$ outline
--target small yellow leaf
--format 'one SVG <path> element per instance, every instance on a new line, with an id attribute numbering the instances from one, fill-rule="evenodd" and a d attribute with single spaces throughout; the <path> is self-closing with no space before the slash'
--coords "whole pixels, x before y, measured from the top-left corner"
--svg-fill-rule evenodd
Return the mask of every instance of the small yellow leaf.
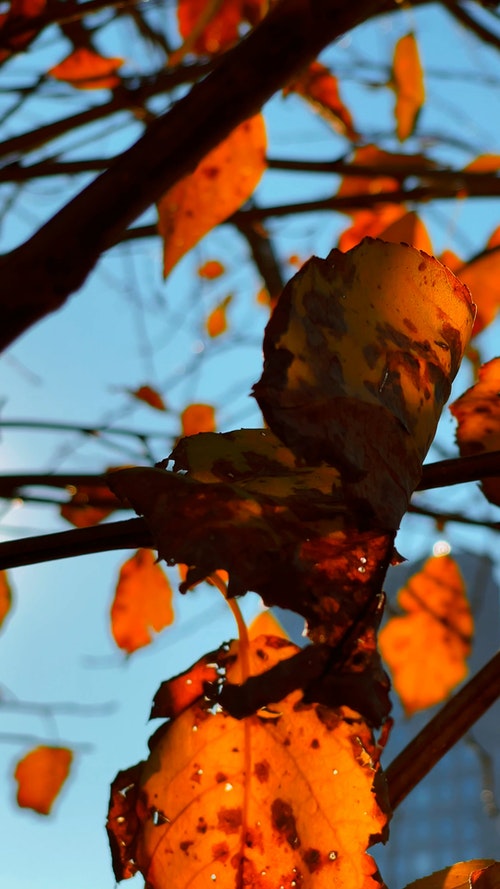
<path id="1" fill-rule="evenodd" d="M 39 746 L 28 753 L 17 763 L 14 775 L 15 779 L 18 783 L 17 804 L 23 808 L 29 808 L 43 815 L 50 814 L 52 806 L 69 774 L 73 756 L 72 751 L 66 748 L 46 746 Z"/>
<path id="2" fill-rule="evenodd" d="M 122 565 L 111 609 L 111 627 L 113 636 L 117 645 L 129 654 L 151 643 L 152 639 L 151 630 L 159 632 L 174 621 L 172 605 L 172 591 L 168 580 L 163 570 L 156 562 L 151 550 L 141 549 Z"/>
<path id="3" fill-rule="evenodd" d="M 66 59 L 52 68 L 48 72 L 54 79 L 65 81 L 74 87 L 80 89 L 91 89 L 114 88 L 121 82 L 115 73 L 124 63 L 124 58 L 105 58 L 87 48 L 83 47 L 73 51 Z"/>
<path id="4" fill-rule="evenodd" d="M 223 264 L 215 260 L 209 260 L 199 267 L 197 271 L 199 277 L 211 280 L 218 278 L 225 272 L 225 268 Z"/>
<path id="5" fill-rule="evenodd" d="M 0 627 L 2 626 L 12 606 L 12 590 L 8 579 L 7 572 L 2 570 L 0 573 Z"/>
<path id="6" fill-rule="evenodd" d="M 394 686 L 409 717 L 418 711 L 442 702 L 467 674 L 466 658 L 470 652 L 473 629 L 473 620 L 462 577 L 457 564 L 449 555 L 429 558 L 421 571 L 411 577 L 398 594 L 399 605 L 407 612 L 404 616 L 392 617 L 380 633 L 379 642 L 381 653 L 392 672 Z"/>
<path id="7" fill-rule="evenodd" d="M 181 413 L 182 433 L 183 437 L 197 434 L 203 432 L 214 432 L 216 427 L 215 418 L 215 410 L 213 406 L 206 404 L 199 403 L 190 405 Z"/>
<path id="8" fill-rule="evenodd" d="M 259 114 L 243 122 L 221 143 L 206 155 L 194 171 L 171 188 L 158 202 L 158 228 L 164 242 L 164 277 L 168 275 L 177 262 L 207 233 L 237 210 L 253 193 L 265 169 L 266 135 L 263 116 Z"/>
<path id="9" fill-rule="evenodd" d="M 232 299 L 232 295 L 228 295 L 209 315 L 206 322 L 206 330 L 210 337 L 214 338 L 224 333 L 227 329 L 227 321 L 226 310 Z"/>
<path id="10" fill-rule="evenodd" d="M 166 406 L 162 397 L 155 389 L 148 385 L 144 385 L 135 390 L 128 390 L 131 396 L 147 404 L 154 409 L 161 411 L 166 411 Z"/>
<path id="11" fill-rule="evenodd" d="M 410 33 L 398 40 L 394 51 L 392 75 L 392 82 L 396 95 L 395 115 L 397 126 L 397 135 L 400 141 L 403 141 L 413 133 L 417 120 L 418 115 L 425 100 L 425 94 L 423 76 L 423 71 L 420 60 L 418 46 L 414 34 Z"/>

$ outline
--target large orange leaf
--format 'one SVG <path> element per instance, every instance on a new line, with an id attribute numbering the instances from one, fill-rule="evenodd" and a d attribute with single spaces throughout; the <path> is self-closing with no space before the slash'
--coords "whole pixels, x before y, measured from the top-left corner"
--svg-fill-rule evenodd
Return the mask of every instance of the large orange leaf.
<path id="1" fill-rule="evenodd" d="M 254 25 L 258 23 L 267 10 L 269 0 L 220 0 L 220 2 L 207 2 L 207 0 L 178 0 L 177 11 L 180 35 L 189 42 L 189 52 L 194 52 L 200 55 L 211 55 L 228 47 L 238 39 L 242 25 L 247 23 Z"/>
<path id="2" fill-rule="evenodd" d="M 459 567 L 450 556 L 431 557 L 419 572 L 411 577 L 398 594 L 398 603 L 407 614 L 400 617 L 392 617 L 380 633 L 379 643 L 382 656 L 392 671 L 393 683 L 407 715 L 441 702 L 467 675 L 466 657 L 469 655 L 473 630 L 473 620 Z"/>
<path id="3" fill-rule="evenodd" d="M 267 326 L 264 341 L 264 373 L 253 390 L 267 422 L 276 435 L 309 465 L 325 461 L 343 471 L 343 494 L 365 528 L 373 520 L 378 528 L 397 528 L 420 477 L 421 468 L 470 334 L 475 313 L 468 289 L 437 260 L 409 246 L 367 239 L 346 254 L 334 249 L 326 260 L 313 257 L 286 286 Z"/>
<path id="4" fill-rule="evenodd" d="M 492 865 L 498 874 L 499 864 L 491 859 L 475 859 L 463 862 L 459 862 L 441 870 L 437 871 L 430 875 L 419 879 L 409 884 L 405 889 L 470 889 L 475 884 L 471 881 L 477 879 L 477 875 L 488 871 Z"/>
<path id="5" fill-rule="evenodd" d="M 17 763 L 14 776 L 18 783 L 17 802 L 20 807 L 32 809 L 40 814 L 46 815 L 50 814 L 53 804 L 69 774 L 73 756 L 72 751 L 66 748 L 49 746 L 39 746 L 28 753 Z"/>
<path id="6" fill-rule="evenodd" d="M 470 261 L 459 266 L 455 271 L 462 281 L 468 286 L 477 305 L 477 314 L 473 332 L 473 337 L 478 334 L 496 318 L 500 304 L 500 246 L 495 246 L 474 258 Z"/>
<path id="7" fill-rule="evenodd" d="M 457 438 L 461 456 L 468 456 L 485 452 L 500 450 L 500 358 L 494 358 L 480 368 L 478 382 L 470 388 L 458 399 L 449 406 L 458 423 Z M 500 505 L 500 478 L 488 478 L 481 481 L 482 490 L 488 500 L 496 505 Z"/>
<path id="8" fill-rule="evenodd" d="M 286 87 L 285 94 L 296 92 L 310 102 L 333 126 L 339 132 L 353 140 L 358 137 L 353 125 L 352 115 L 341 99 L 337 79 L 325 65 L 315 61 L 295 80 Z"/>
<path id="9" fill-rule="evenodd" d="M 134 869 L 141 871 L 151 889 L 165 889 L 178 883 L 178 873 L 194 889 L 211 883 L 275 889 L 280 886 L 325 889 L 333 885 L 356 889 L 376 889 L 383 885 L 372 858 L 365 853 L 368 846 L 384 837 L 389 813 L 383 792 L 377 750 L 371 732 L 356 711 L 303 703 L 300 692 L 293 692 L 270 710 L 237 720 L 201 697 L 153 736 L 149 760 L 117 776 L 112 788 L 108 825 L 117 880 L 130 876 Z M 253 677 L 270 669 L 297 649 L 282 638 L 261 636 L 253 641 L 245 659 Z M 222 649 L 215 656 L 224 681 L 240 683 L 245 671 L 243 659 L 238 659 L 238 643 L 232 643 L 230 650 Z"/>
<path id="10" fill-rule="evenodd" d="M 113 636 L 117 645 L 130 654 L 139 648 L 150 644 L 152 640 L 151 631 L 159 632 L 173 622 L 172 593 L 169 582 L 162 568 L 157 564 L 151 550 L 140 550 L 122 565 L 111 609 L 111 627 Z"/>
<path id="11" fill-rule="evenodd" d="M 200 403 L 188 405 L 181 414 L 182 434 L 185 436 L 189 436 L 204 432 L 214 432 L 216 423 L 215 418 L 215 408 L 211 405 Z"/>
<path id="12" fill-rule="evenodd" d="M 84 46 L 75 50 L 63 61 L 49 70 L 48 74 L 58 80 L 62 80 L 79 89 L 93 89 L 114 88 L 121 82 L 115 73 L 125 61 L 121 58 L 105 58 Z"/>
<path id="13" fill-rule="evenodd" d="M 253 193 L 265 169 L 266 135 L 263 116 L 259 114 L 243 122 L 220 144 L 206 155 L 194 171 L 171 188 L 158 202 L 158 228 L 164 242 L 164 277 L 168 275 L 177 262 L 207 233 L 237 210 Z"/>
<path id="14" fill-rule="evenodd" d="M 12 591 L 6 571 L 0 571 L 0 627 L 2 626 L 12 606 Z"/>
<path id="15" fill-rule="evenodd" d="M 397 41 L 394 51 L 392 73 L 392 85 L 396 94 L 395 115 L 397 126 L 397 135 L 400 141 L 403 141 L 413 133 L 419 113 L 425 101 L 425 94 L 423 72 L 419 54 L 418 45 L 414 34 L 409 33 Z"/>

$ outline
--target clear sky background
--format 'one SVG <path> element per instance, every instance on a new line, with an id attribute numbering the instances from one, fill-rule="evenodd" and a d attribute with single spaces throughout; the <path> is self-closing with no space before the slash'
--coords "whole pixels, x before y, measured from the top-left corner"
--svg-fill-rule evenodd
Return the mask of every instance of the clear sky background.
<path id="1" fill-rule="evenodd" d="M 110 889 L 114 884 L 104 826 L 110 783 L 117 771 L 145 758 L 147 738 L 157 726 L 146 724 L 152 698 L 161 681 L 186 668 L 202 654 L 236 634 L 233 619 L 219 595 L 204 585 L 185 597 L 175 596 L 176 623 L 159 635 L 152 646 L 125 659 L 112 643 L 108 615 L 119 567 L 130 553 L 110 553 L 13 570 L 15 607 L 0 637 L 0 825 L 0 883 L 12 889 Z M 147 456 L 135 440 L 107 434 L 96 440 L 73 433 L 3 430 L 0 445 L 3 472 L 56 471 L 92 472 L 123 463 L 146 463 L 166 457 L 179 430 L 179 412 L 192 402 L 203 401 L 216 405 L 219 431 L 261 424 L 258 409 L 248 393 L 261 372 L 261 339 L 268 311 L 255 300 L 261 285 L 249 261 L 246 243 L 227 225 L 208 235 L 163 283 L 160 239 L 131 243 L 110 251 L 77 296 L 22 337 L 2 359 L 3 419 L 54 421 L 93 426 L 101 424 L 155 431 L 153 453 Z M 324 56 L 341 78 L 343 96 L 361 132 L 369 132 L 386 150 L 425 151 L 437 160 L 460 166 L 480 153 L 500 153 L 500 56 L 449 22 L 443 10 L 428 6 L 378 20 L 344 39 Z M 334 159 L 347 152 L 350 144 L 295 96 L 275 97 L 265 108 L 270 157 Z M 76 751 L 72 775 L 49 819 L 15 807 L 14 763 L 36 743 L 65 743 Z M 393 137 L 393 93 L 384 85 L 395 40 L 414 28 L 427 74 L 428 102 L 422 112 L 416 137 L 401 149 Z M 437 202 L 421 209 L 437 254 L 447 247 L 466 258 L 481 249 L 500 221 L 500 202 L 491 200 Z M 4 185 L 3 207 L 11 206 L 0 225 L 0 246 L 4 252 L 22 241 L 83 185 L 84 177 L 76 183 L 40 179 L 18 190 Z M 335 213 L 310 214 L 268 223 L 287 279 L 295 270 L 288 257 L 326 256 L 349 220 Z M 5 66 L 0 107 L 9 108 L 8 89 L 21 82 L 26 85 L 64 57 L 69 47 L 54 29 L 43 34 L 35 49 Z M 334 192 L 339 181 L 333 176 L 295 176 L 269 170 L 255 194 L 260 205 L 323 197 Z M 43 104 L 31 103 L 7 123 L 11 135 L 84 108 L 90 97 L 54 81 Z M 0 530 L 4 539 L 69 528 L 53 507 L 4 503 Z M 95 146 L 83 129 L 58 146 L 70 159 L 121 151 L 139 135 L 138 124 L 124 126 L 120 115 Z M 105 55 L 126 56 L 128 73 L 147 73 L 155 58 L 137 56 L 131 30 L 121 23 L 107 27 L 101 48 Z M 405 519 L 397 547 L 409 559 L 428 556 L 438 535 L 431 520 Z M 446 529 L 452 546 L 484 552 L 498 560 L 498 543 L 494 534 L 454 525 Z M 498 517 L 473 484 L 438 496 L 437 503 L 451 510 L 466 506 L 478 516 Z M 210 310 L 231 292 L 228 334 L 212 342 L 202 325 Z M 126 391 L 147 383 L 163 393 L 169 411 L 163 415 L 132 400 Z M 218 282 L 201 281 L 195 269 L 208 259 L 219 259 L 228 269 Z M 445 415 L 432 457 L 453 452 L 453 422 Z M 498 354 L 498 329 L 496 325 L 478 341 L 484 361 Z M 249 595 L 241 606 L 249 618 L 260 609 L 259 599 Z M 462 392 L 472 380 L 470 367 L 463 367 L 454 394 Z M 175 9 L 152 6 L 152 16 L 171 20 Z M 454 148 L 438 146 L 442 134 L 454 140 Z M 76 712 L 65 711 L 63 704 L 81 704 Z M 31 158 L 49 156 L 53 145 Z M 168 573 L 176 586 L 177 572 Z"/>

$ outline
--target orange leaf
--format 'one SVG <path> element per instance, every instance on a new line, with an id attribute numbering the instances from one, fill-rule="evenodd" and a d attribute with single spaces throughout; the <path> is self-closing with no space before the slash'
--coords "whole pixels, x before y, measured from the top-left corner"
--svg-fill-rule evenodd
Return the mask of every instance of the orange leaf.
<path id="1" fill-rule="evenodd" d="M 392 84 L 396 94 L 395 114 L 397 125 L 397 135 L 400 141 L 403 141 L 413 133 L 419 113 L 425 101 L 425 94 L 422 68 L 419 55 L 418 46 L 414 34 L 409 33 L 397 41 L 393 57 Z"/>
<path id="2" fill-rule="evenodd" d="M 473 337 L 478 334 L 495 319 L 500 305 L 500 246 L 495 246 L 468 262 L 458 267 L 455 272 L 462 282 L 468 286 L 477 305 L 477 314 L 473 332 Z"/>
<path id="3" fill-rule="evenodd" d="M 358 135 L 354 128 L 351 113 L 344 104 L 340 96 L 337 78 L 330 72 L 328 68 L 315 60 L 300 76 L 284 90 L 285 95 L 295 92 L 305 98 L 333 125 L 334 129 L 353 141 Z"/>
<path id="4" fill-rule="evenodd" d="M 288 634 L 274 615 L 271 610 L 267 609 L 259 614 L 251 623 L 248 628 L 248 632 L 250 639 L 255 639 L 260 636 L 275 636 L 289 639 Z"/>
<path id="5" fill-rule="evenodd" d="M 491 249 L 495 247 L 500 246 L 500 226 L 498 226 L 492 233 L 487 243 L 487 249 Z"/>
<path id="6" fill-rule="evenodd" d="M 42 815 L 50 814 L 52 806 L 69 774 L 73 756 L 71 750 L 59 747 L 39 746 L 28 753 L 16 765 L 14 776 L 18 783 L 17 802 L 20 807 L 32 809 Z"/>
<path id="7" fill-rule="evenodd" d="M 74 87 L 80 89 L 93 89 L 114 88 L 120 83 L 120 79 L 114 74 L 125 61 L 121 58 L 105 58 L 87 48 L 83 47 L 73 51 L 69 56 L 60 63 L 49 70 L 48 74 L 58 80 L 67 82 Z"/>
<path id="8" fill-rule="evenodd" d="M 492 451 L 500 450 L 500 358 L 495 358 L 480 368 L 478 382 L 470 388 L 449 407 L 458 423 L 457 438 L 461 456 L 467 456 Z M 500 506 L 500 478 L 491 478 L 481 480 L 481 486 L 484 494 L 490 502 Z"/>
<path id="9" fill-rule="evenodd" d="M 464 172 L 480 172 L 484 173 L 497 172 L 500 168 L 500 155 L 494 154 L 484 154 L 477 157 L 463 168 Z"/>
<path id="10" fill-rule="evenodd" d="M 201 266 L 197 270 L 199 277 L 211 280 L 218 278 L 225 272 L 225 268 L 223 264 L 215 260 L 211 260 L 206 262 Z"/>
<path id="11" fill-rule="evenodd" d="M 385 203 L 378 205 L 374 210 L 362 210 L 351 213 L 353 224 L 342 233 L 338 242 L 338 248 L 343 252 L 347 252 L 359 244 L 365 237 L 379 238 L 381 234 L 406 216 L 405 205 Z"/>
<path id="12" fill-rule="evenodd" d="M 435 872 L 429 876 L 418 879 L 407 886 L 406 889 L 471 889 L 471 879 L 476 873 L 481 872 L 490 865 L 497 864 L 491 859 L 475 859 L 469 861 L 459 862 L 441 870 Z"/>
<path id="13" fill-rule="evenodd" d="M 2 626 L 12 606 L 12 590 L 8 580 L 7 572 L 3 570 L 0 573 L 0 627 Z"/>
<path id="14" fill-rule="evenodd" d="M 215 418 L 215 410 L 212 405 L 204 404 L 191 404 L 181 413 L 182 431 L 182 435 L 187 436 L 194 435 L 203 432 L 214 432 L 216 427 Z"/>
<path id="15" fill-rule="evenodd" d="M 445 249 L 439 258 L 443 265 L 447 266 L 450 270 L 456 273 L 459 267 L 463 266 L 463 262 L 457 254 L 450 250 Z"/>
<path id="16" fill-rule="evenodd" d="M 152 740 L 150 760 L 118 775 L 112 787 L 108 825 L 117 880 L 129 875 L 131 860 L 153 889 L 176 885 L 181 872 L 183 885 L 239 885 L 274 889 L 295 884 L 307 887 L 352 886 L 358 889 L 379 889 L 383 885 L 375 864 L 365 850 L 383 837 L 388 819 L 380 778 L 377 749 L 366 723 L 355 711 L 303 703 L 300 691 L 288 695 L 268 712 L 237 720 L 219 707 L 216 713 L 202 697 L 164 726 Z M 253 641 L 247 654 L 252 677 L 259 676 L 298 650 L 283 639 L 262 635 Z M 239 643 L 232 643 L 229 651 L 222 649 L 213 655 L 223 682 L 240 683 L 243 672 L 238 656 Z M 124 787 L 128 788 L 126 811 L 122 803 Z"/>
<path id="17" fill-rule="evenodd" d="M 243 122 L 221 143 L 206 155 L 194 171 L 171 188 L 158 202 L 158 228 L 164 242 L 164 277 L 168 275 L 177 262 L 206 234 L 236 211 L 253 193 L 265 169 L 266 134 L 263 116 L 259 114 Z"/>
<path id="18" fill-rule="evenodd" d="M 413 713 L 442 702 L 467 675 L 466 658 L 470 652 L 473 629 L 473 619 L 467 599 L 464 583 L 458 565 L 449 555 L 429 558 L 421 571 L 411 577 L 398 594 L 398 603 L 407 613 L 401 617 L 392 617 L 380 633 L 379 642 L 382 655 L 392 672 L 394 687 L 399 695 L 406 714 L 410 717 Z"/>
<path id="19" fill-rule="evenodd" d="M 147 404 L 153 408 L 160 411 L 166 411 L 166 406 L 160 394 L 149 385 L 144 385 L 135 390 L 127 390 L 131 396 Z"/>
<path id="20" fill-rule="evenodd" d="M 214 338 L 224 333 L 227 329 L 227 324 L 226 309 L 232 299 L 232 295 L 228 295 L 209 315 L 206 322 L 206 329 L 210 337 Z"/>
<path id="21" fill-rule="evenodd" d="M 12 0 L 10 7 L 8 12 L 0 15 L 0 29 L 8 22 L 19 22 L 24 19 L 26 22 L 41 15 L 45 10 L 46 4 L 46 0 Z M 28 30 L 12 35 L 9 39 L 3 42 L 5 48 L 0 51 L 0 61 L 7 59 L 11 52 L 23 50 L 37 34 L 36 30 Z"/>
<path id="22" fill-rule="evenodd" d="M 174 616 L 171 602 L 172 592 L 169 582 L 162 568 L 156 563 L 154 555 L 150 550 L 142 549 L 123 564 L 121 568 L 113 602 L 111 608 L 111 623 L 112 633 L 117 645 L 129 654 L 142 647 L 149 645 L 152 641 L 151 630 L 159 632 L 173 622 Z"/>
<path id="23" fill-rule="evenodd" d="M 74 526 L 80 528 L 84 528 L 94 526 L 106 518 L 120 505 L 115 496 L 106 485 L 99 485 L 80 485 L 75 488 L 70 501 L 61 505 L 60 515 Z"/>
<path id="24" fill-rule="evenodd" d="M 177 10 L 179 30 L 182 37 L 188 40 L 194 34 L 194 39 L 189 42 L 189 51 L 202 55 L 210 55 L 218 52 L 228 47 L 238 39 L 241 25 L 248 23 L 255 26 L 267 10 L 268 0 L 222 0 L 218 3 L 205 0 L 178 0 Z"/>
<path id="25" fill-rule="evenodd" d="M 406 243 L 430 255 L 433 253 L 432 244 L 429 235 L 425 226 L 418 215 L 414 212 L 409 212 L 402 215 L 377 234 L 380 239 L 388 242 L 399 243 Z"/>

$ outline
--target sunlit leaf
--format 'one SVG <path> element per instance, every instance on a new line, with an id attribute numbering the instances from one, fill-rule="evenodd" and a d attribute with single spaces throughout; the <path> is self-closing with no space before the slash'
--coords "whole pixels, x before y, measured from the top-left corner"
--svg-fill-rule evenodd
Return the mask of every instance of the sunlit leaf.
<path id="1" fill-rule="evenodd" d="M 492 864 L 480 867 L 473 872 L 470 877 L 470 885 L 471 889 L 500 889 L 500 862 L 494 862 Z"/>
<path id="2" fill-rule="evenodd" d="M 430 875 L 417 880 L 409 884 L 405 889 L 471 889 L 470 877 L 477 871 L 495 864 L 492 859 L 475 859 L 469 861 L 459 862 L 441 870 L 437 871 Z"/>
<path id="3" fill-rule="evenodd" d="M 425 93 L 422 67 L 419 54 L 418 45 L 414 34 L 409 33 L 397 41 L 393 57 L 392 84 L 396 94 L 395 115 L 397 126 L 397 135 L 400 141 L 404 141 L 413 133 L 419 113 L 425 101 Z"/>
<path id="4" fill-rule="evenodd" d="M 215 260 L 209 260 L 197 269 L 199 277 L 211 280 L 218 278 L 225 272 L 225 268 L 223 264 Z"/>
<path id="5" fill-rule="evenodd" d="M 109 516 L 120 505 L 115 496 L 106 485 L 83 484 L 74 488 L 71 498 L 68 502 L 61 505 L 60 510 L 61 516 L 77 528 L 86 528 L 97 524 Z"/>
<path id="6" fill-rule="evenodd" d="M 43 815 L 49 815 L 53 805 L 63 785 L 68 777 L 73 757 L 72 751 L 66 748 L 49 746 L 39 746 L 28 753 L 17 763 L 14 776 L 18 784 L 17 803 L 21 808 L 29 808 Z"/>
<path id="7" fill-rule="evenodd" d="M 135 390 L 128 390 L 130 395 L 138 400 L 143 402 L 155 409 L 161 411 L 166 411 L 166 406 L 162 397 L 155 389 L 148 385 L 144 385 Z"/>
<path id="8" fill-rule="evenodd" d="M 6 571 L 0 571 L 0 627 L 2 626 L 12 607 L 12 589 L 9 582 L 8 576 Z"/>
<path id="9" fill-rule="evenodd" d="M 383 204 L 377 206 L 372 210 L 361 210 L 350 214 L 354 222 L 340 236 L 337 247 L 343 252 L 347 252 L 359 244 L 366 237 L 378 238 L 393 225 L 397 225 L 399 221 L 407 215 L 405 206 L 401 204 Z"/>
<path id="10" fill-rule="evenodd" d="M 285 287 L 266 329 L 264 344 L 264 374 L 253 390 L 266 420 L 276 435 L 310 465 L 325 461 L 343 470 L 344 495 L 365 526 L 373 519 L 379 528 L 397 528 L 421 473 L 421 465 L 430 444 L 470 334 L 474 313 L 468 290 L 437 260 L 411 247 L 367 239 L 346 254 L 334 249 L 326 260 L 313 257 Z"/>
<path id="11" fill-rule="evenodd" d="M 337 79 L 325 65 L 315 61 L 295 80 L 286 87 L 285 94 L 295 92 L 308 100 L 333 126 L 333 128 L 353 141 L 358 137 L 354 128 L 351 114 L 341 98 Z"/>
<path id="12" fill-rule="evenodd" d="M 114 73 L 125 63 L 123 58 L 105 58 L 84 46 L 75 50 L 63 61 L 49 70 L 48 74 L 58 80 L 64 81 L 79 89 L 101 89 L 105 88 L 112 89 L 120 84 L 120 78 Z"/>
<path id="13" fill-rule="evenodd" d="M 382 240 L 395 243 L 403 243 L 408 244 L 428 254 L 433 254 L 432 244 L 427 230 L 424 224 L 418 215 L 412 211 L 402 215 L 379 232 L 377 236 Z"/>
<path id="14" fill-rule="evenodd" d="M 458 268 L 462 267 L 464 263 L 456 253 L 450 250 L 446 249 L 442 253 L 439 258 L 443 265 L 445 265 L 452 271 L 456 273 Z"/>
<path id="15" fill-rule="evenodd" d="M 500 450 L 500 358 L 495 358 L 480 368 L 478 382 L 470 388 L 449 407 L 458 424 L 456 436 L 461 456 L 467 456 L 492 451 Z M 480 483 L 484 494 L 490 502 L 500 506 L 500 478 L 485 478 Z"/>
<path id="16" fill-rule="evenodd" d="M 455 272 L 462 282 L 468 286 L 477 305 L 477 315 L 473 330 L 473 337 L 478 334 L 496 318 L 500 304 L 500 246 L 496 246 L 480 254 L 470 261 L 458 267 Z"/>
<path id="17" fill-rule="evenodd" d="M 204 0 L 178 0 L 177 7 L 178 22 L 180 34 L 186 40 L 195 35 L 189 44 L 189 51 L 201 55 L 211 55 L 219 52 L 234 43 L 239 37 L 241 26 L 247 23 L 253 25 L 258 23 L 267 10 L 269 0 L 223 0 L 217 3 Z"/>
<path id="18" fill-rule="evenodd" d="M 177 262 L 207 233 L 237 210 L 253 193 L 265 169 L 266 136 L 263 116 L 259 114 L 241 124 L 219 145 L 205 156 L 192 174 L 188 175 L 170 189 L 158 202 L 158 228 L 164 242 L 164 277 L 168 275 Z"/>
<path id="19" fill-rule="evenodd" d="M 114 640 L 118 646 L 129 654 L 151 643 L 153 630 L 157 633 L 173 622 L 174 616 L 172 605 L 172 591 L 168 580 L 163 570 L 156 562 L 151 550 L 141 549 L 122 565 L 111 609 L 111 628 Z"/>
<path id="20" fill-rule="evenodd" d="M 487 249 L 492 249 L 492 248 L 500 246 L 500 225 L 494 229 L 494 230 L 490 236 L 487 243 Z"/>
<path id="21" fill-rule="evenodd" d="M 195 435 L 202 432 L 213 432 L 216 427 L 215 410 L 213 406 L 206 404 L 199 403 L 197 404 L 192 404 L 185 408 L 181 415 L 182 435 L 187 436 Z"/>
<path id="22" fill-rule="evenodd" d="M 421 571 L 411 577 L 398 594 L 398 603 L 407 614 L 391 618 L 380 633 L 379 642 L 382 655 L 392 672 L 393 683 L 407 715 L 442 702 L 468 673 L 466 658 L 470 652 L 473 629 L 473 620 L 463 580 L 457 563 L 449 555 L 428 559 Z"/>
<path id="23" fill-rule="evenodd" d="M 288 634 L 271 610 L 267 609 L 259 614 L 251 623 L 248 628 L 249 637 L 253 639 L 263 635 L 271 635 L 281 637 L 288 639 Z"/>
<path id="24" fill-rule="evenodd" d="M 463 168 L 464 172 L 483 172 L 481 173 L 497 172 L 500 168 L 500 155 L 496 154 L 484 154 L 477 157 Z"/>
<path id="25" fill-rule="evenodd" d="M 367 725 L 354 711 L 301 703 L 301 692 L 294 692 L 269 711 L 238 721 L 220 709 L 215 713 L 202 696 L 152 738 L 150 760 L 118 775 L 112 789 L 108 825 L 117 880 L 130 875 L 130 861 L 143 873 L 151 889 L 163 889 L 174 884 L 182 871 L 183 881 L 196 889 L 208 884 L 257 886 L 268 889 L 300 883 L 305 889 L 326 889 L 332 885 L 369 889 L 383 886 L 374 862 L 365 850 L 384 836 L 389 813 L 379 777 L 378 751 Z M 284 640 L 262 635 L 253 641 L 248 656 L 251 676 L 261 674 L 298 649 Z M 219 667 L 229 682 L 241 682 L 243 669 L 236 642 L 215 654 Z"/>
<path id="26" fill-rule="evenodd" d="M 227 321 L 226 309 L 232 300 L 232 295 L 227 295 L 222 301 L 209 315 L 206 322 L 206 330 L 210 337 L 214 338 L 221 335 L 226 331 L 228 326 Z"/>

